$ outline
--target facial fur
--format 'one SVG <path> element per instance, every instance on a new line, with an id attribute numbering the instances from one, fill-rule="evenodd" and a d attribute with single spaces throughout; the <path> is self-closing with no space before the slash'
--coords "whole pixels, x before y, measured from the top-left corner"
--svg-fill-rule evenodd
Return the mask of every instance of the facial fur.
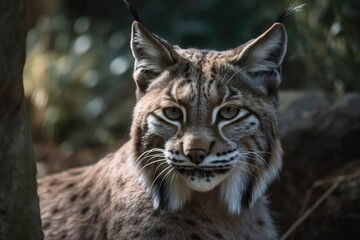
<path id="1" fill-rule="evenodd" d="M 181 209 L 191 198 L 194 192 L 205 192 L 219 190 L 219 200 L 226 205 L 230 213 L 239 214 L 243 208 L 250 208 L 264 193 L 269 183 L 276 177 L 281 166 L 281 158 L 282 152 L 279 140 L 276 114 L 277 88 L 280 82 L 280 65 L 286 50 L 286 36 L 282 24 L 276 24 L 260 37 L 232 50 L 220 52 L 191 49 L 182 49 L 177 46 L 171 46 L 165 41 L 148 32 L 140 23 L 135 22 L 133 26 L 133 36 L 132 49 L 136 60 L 135 64 L 134 77 L 138 87 L 137 92 L 138 101 L 134 111 L 134 118 L 131 134 L 135 142 L 134 164 L 140 172 L 142 180 L 152 194 L 155 208 L 161 207 L 173 210 Z"/>
<path id="2" fill-rule="evenodd" d="M 180 48 L 151 33 L 142 25 L 135 9 L 124 0 L 135 20 L 132 26 L 131 48 L 135 60 L 133 77 L 136 85 L 136 102 L 129 141 L 115 152 L 108 155 L 94 165 L 70 170 L 40 179 L 38 185 L 43 235 L 48 240 L 70 239 L 139 239 L 144 240 L 167 239 L 233 239 L 279 239 L 269 211 L 267 198 L 264 194 L 268 186 L 278 174 L 282 164 L 282 152 L 279 140 L 277 121 L 277 93 L 281 80 L 281 65 L 286 51 L 287 39 L 283 21 L 289 16 L 297 12 L 304 5 L 294 5 L 282 11 L 277 22 L 261 35 L 235 48 L 225 51 L 215 51 Z"/>

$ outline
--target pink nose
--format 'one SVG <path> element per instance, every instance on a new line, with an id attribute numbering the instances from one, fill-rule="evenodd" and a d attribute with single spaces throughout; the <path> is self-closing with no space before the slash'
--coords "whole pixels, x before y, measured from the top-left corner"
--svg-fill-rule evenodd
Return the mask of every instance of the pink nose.
<path id="1" fill-rule="evenodd" d="M 185 156 L 189 158 L 191 162 L 195 163 L 197 165 L 201 163 L 207 155 L 207 152 L 205 150 L 201 149 L 190 149 L 185 151 Z"/>

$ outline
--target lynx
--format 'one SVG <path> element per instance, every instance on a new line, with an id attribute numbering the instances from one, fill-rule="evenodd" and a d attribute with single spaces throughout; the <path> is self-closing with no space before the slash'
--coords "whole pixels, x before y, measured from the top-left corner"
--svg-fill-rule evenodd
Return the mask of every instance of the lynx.
<path id="1" fill-rule="evenodd" d="M 277 239 L 277 234 L 269 213 L 265 192 L 268 186 L 277 176 L 282 165 L 282 153 L 277 124 L 277 92 L 281 79 L 281 65 L 286 51 L 287 37 L 284 25 L 279 21 L 258 37 L 231 50 L 221 51 L 186 49 L 171 45 L 163 39 L 151 33 L 134 14 L 135 20 L 132 25 L 131 47 L 135 60 L 133 77 L 135 81 L 137 102 L 133 112 L 133 119 L 129 141 L 118 150 L 91 166 L 74 169 L 40 179 L 38 183 L 43 229 L 46 239 L 52 240 L 59 239 L 79 240 L 84 239 L 114 240 L 137 239 L 145 240 L 166 239 L 178 240 L 247 239 Z M 291 14 L 287 10 L 279 19 Z"/>

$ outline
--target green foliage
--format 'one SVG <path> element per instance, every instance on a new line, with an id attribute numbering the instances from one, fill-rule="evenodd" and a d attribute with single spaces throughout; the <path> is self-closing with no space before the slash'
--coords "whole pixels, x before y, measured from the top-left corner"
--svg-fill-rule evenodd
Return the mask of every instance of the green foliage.
<path id="1" fill-rule="evenodd" d="M 295 40 L 297 50 L 297 54 L 301 54 L 301 58 L 305 65 L 305 70 L 304 79 L 306 79 L 304 86 L 308 88 L 318 88 L 337 93 L 338 95 L 348 91 L 360 90 L 360 76 L 358 67 L 360 66 L 360 2 L 355 0 L 338 1 L 334 0 L 330 1 L 311 1 L 303 13 L 299 15 L 296 22 L 302 37 Z"/>
<path id="2" fill-rule="evenodd" d="M 118 139 L 127 135 L 127 129 L 133 102 L 132 94 L 134 87 L 131 80 L 132 62 L 130 50 L 128 46 L 128 34 L 121 31 L 111 31 L 107 24 L 94 22 L 83 16 L 72 23 L 63 16 L 52 18 L 42 18 L 36 28 L 31 30 L 28 35 L 28 54 L 24 77 L 27 88 L 26 92 L 31 102 L 34 123 L 33 126 L 39 128 L 39 138 L 47 137 L 54 138 L 70 149 L 79 147 L 103 144 L 114 144 Z M 39 119 L 36 115 L 43 115 Z"/>

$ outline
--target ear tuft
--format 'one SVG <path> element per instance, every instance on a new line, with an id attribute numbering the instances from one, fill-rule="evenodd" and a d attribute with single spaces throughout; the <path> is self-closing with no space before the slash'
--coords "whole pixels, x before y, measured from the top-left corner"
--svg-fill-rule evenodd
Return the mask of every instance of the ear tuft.
<path id="1" fill-rule="evenodd" d="M 275 22 L 282 23 L 289 17 L 301 11 L 302 9 L 306 4 L 301 4 L 293 3 L 293 4 L 284 9 L 280 14 Z"/>
<path id="2" fill-rule="evenodd" d="M 126 7 L 130 13 L 133 17 L 135 21 L 141 22 L 140 18 L 136 10 L 127 0 L 123 0 L 124 3 Z"/>

